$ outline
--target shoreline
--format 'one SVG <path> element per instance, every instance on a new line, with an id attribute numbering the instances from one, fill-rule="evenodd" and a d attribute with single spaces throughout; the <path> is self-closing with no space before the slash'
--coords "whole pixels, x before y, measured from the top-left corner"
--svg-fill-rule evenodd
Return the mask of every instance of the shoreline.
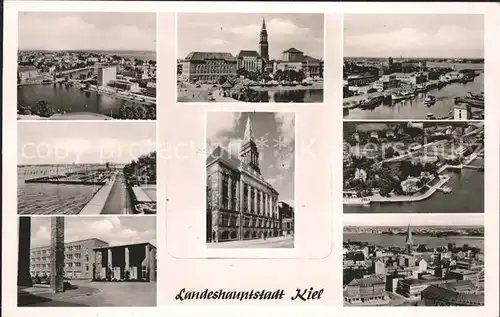
<path id="1" fill-rule="evenodd" d="M 484 240 L 486 238 L 483 236 L 470 236 L 456 235 L 458 236 L 452 235 L 443 236 L 437 237 L 439 236 L 425 235 L 416 235 L 413 233 L 415 237 L 426 237 L 442 239 L 446 239 L 451 237 L 460 238 L 471 239 L 480 240 L 480 239 Z M 400 236 L 404 237 L 406 235 L 402 234 L 392 234 L 392 235 L 380 233 L 360 232 L 343 232 L 343 234 L 361 235 L 364 234 L 374 235 L 387 236 Z"/>
<path id="2" fill-rule="evenodd" d="M 17 114 L 17 120 L 115 120 L 111 117 L 103 114 L 94 113 L 90 112 L 74 112 L 72 113 L 64 113 L 66 114 L 57 113 L 49 117 L 42 117 L 38 115 L 23 115 Z"/>
<path id="3" fill-rule="evenodd" d="M 287 91 L 308 90 L 323 90 L 323 83 L 313 83 L 312 85 L 304 86 L 300 85 L 292 86 L 281 86 L 281 85 L 269 87 L 255 86 L 249 86 L 250 89 L 256 91 L 263 91 L 261 92 L 268 91 L 272 92 L 277 91 Z"/>

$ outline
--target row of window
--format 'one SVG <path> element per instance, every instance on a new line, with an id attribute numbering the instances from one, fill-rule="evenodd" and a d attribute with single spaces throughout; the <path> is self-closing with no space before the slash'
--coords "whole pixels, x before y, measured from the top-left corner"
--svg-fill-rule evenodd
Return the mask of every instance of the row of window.
<path id="1" fill-rule="evenodd" d="M 44 264 L 32 264 L 31 267 L 32 269 L 39 268 L 50 268 L 50 264 L 46 263 L 42 263 Z M 67 262 L 66 264 L 65 262 L 65 267 L 82 267 L 81 262 Z M 87 271 L 89 266 L 88 264 L 85 265 L 87 269 Z"/>
<path id="2" fill-rule="evenodd" d="M 267 219 L 256 219 L 245 217 L 244 222 L 244 227 L 265 228 L 279 228 L 278 222 Z M 236 227 L 239 225 L 237 216 L 223 214 L 219 219 L 219 226 L 228 227 Z"/>
<path id="3" fill-rule="evenodd" d="M 73 254 L 67 254 L 65 255 L 65 259 L 70 260 L 76 259 L 80 259 L 81 258 L 81 254 L 80 253 L 77 253 Z M 51 257 L 47 256 L 42 256 L 44 257 L 31 258 L 31 261 L 34 262 L 42 262 L 49 261 Z M 85 256 L 85 260 L 88 261 L 89 261 L 89 256 L 87 253 Z"/>
<path id="4" fill-rule="evenodd" d="M 43 250 L 31 251 L 32 256 L 43 255 L 50 255 L 50 249 L 45 249 Z M 81 245 L 72 245 L 74 246 L 69 246 L 65 247 L 65 251 L 77 251 L 81 250 Z"/>

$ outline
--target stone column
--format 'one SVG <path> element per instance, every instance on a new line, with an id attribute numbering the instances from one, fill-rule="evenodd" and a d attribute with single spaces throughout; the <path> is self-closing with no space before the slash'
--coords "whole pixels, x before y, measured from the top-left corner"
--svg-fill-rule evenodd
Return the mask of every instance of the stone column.
<path id="1" fill-rule="evenodd" d="M 260 214 L 263 215 L 265 214 L 264 207 L 264 192 L 260 192 L 260 202 L 259 206 L 260 210 Z"/>
<path id="2" fill-rule="evenodd" d="M 64 217 L 51 217 L 51 244 L 50 267 L 50 289 L 52 293 L 59 293 L 64 291 L 64 255 Z"/>
<path id="3" fill-rule="evenodd" d="M 146 276 L 143 276 L 144 279 L 145 277 L 148 281 L 150 277 L 149 274 L 149 266 L 150 256 L 149 247 L 148 243 L 145 247 L 145 257 L 144 264 L 142 265 L 146 266 L 147 269 Z M 142 271 L 142 268 L 141 269 Z"/>
<path id="4" fill-rule="evenodd" d="M 110 250 L 112 249 L 108 249 L 108 267 L 114 268 L 113 267 L 113 251 Z"/>
<path id="5" fill-rule="evenodd" d="M 31 255 L 30 251 L 31 217 L 19 217 L 18 250 L 18 286 L 31 286 L 32 284 L 31 276 L 30 271 L 30 263 Z"/>
<path id="6" fill-rule="evenodd" d="M 268 216 L 269 216 L 269 207 L 268 209 L 269 203 L 268 205 L 269 197 L 269 196 L 266 192 L 265 196 L 264 207 L 265 215 Z"/>
<path id="7" fill-rule="evenodd" d="M 244 211 L 244 184 L 242 180 L 240 178 L 239 185 L 239 193 L 240 197 L 239 202 L 239 209 L 240 213 L 243 213 Z"/>
<path id="8" fill-rule="evenodd" d="M 130 263 L 130 259 L 129 248 L 127 247 L 126 246 L 124 254 L 125 256 L 125 271 L 129 270 Z"/>
<path id="9" fill-rule="evenodd" d="M 247 203 L 248 213 L 251 213 L 251 204 L 252 200 L 251 202 L 252 194 L 251 196 L 252 191 L 252 187 L 249 185 L 247 185 L 248 196 Z"/>
<path id="10" fill-rule="evenodd" d="M 217 190 L 218 198 L 218 209 L 221 209 L 223 204 L 222 194 L 223 182 L 223 175 L 220 171 L 218 174 L 218 186 Z"/>
<path id="11" fill-rule="evenodd" d="M 255 213 L 258 214 L 258 206 L 257 201 L 258 203 L 257 195 L 258 197 L 258 192 L 257 188 L 254 188 L 254 203 Z"/>
<path id="12" fill-rule="evenodd" d="M 233 209 L 232 194 L 232 183 L 233 181 L 231 176 L 229 176 L 228 179 L 228 209 L 231 210 Z"/>
<path id="13" fill-rule="evenodd" d="M 235 184 L 236 188 L 235 189 L 235 203 L 234 210 L 238 212 L 240 209 L 240 203 L 239 203 L 241 198 L 239 194 L 240 194 L 239 188 L 240 184 L 240 182 L 239 181 L 235 179 Z"/>

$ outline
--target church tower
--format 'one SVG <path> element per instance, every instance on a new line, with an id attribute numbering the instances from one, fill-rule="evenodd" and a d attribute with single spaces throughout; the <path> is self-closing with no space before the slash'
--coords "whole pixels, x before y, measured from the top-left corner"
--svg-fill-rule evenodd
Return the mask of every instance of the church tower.
<path id="1" fill-rule="evenodd" d="M 405 241 L 405 245 L 407 253 L 411 254 L 413 251 L 413 241 L 411 229 L 410 225 L 408 225 L 407 233 Z"/>
<path id="2" fill-rule="evenodd" d="M 259 155 L 258 151 L 257 146 L 254 140 L 255 138 L 252 129 L 251 123 L 250 116 L 248 116 L 246 124 L 244 136 L 240 152 L 240 160 L 248 165 L 257 172 L 260 173 L 259 162 Z"/>
<path id="3" fill-rule="evenodd" d="M 259 51 L 261 58 L 265 61 L 263 62 L 268 62 L 269 60 L 269 51 L 268 40 L 268 36 L 266 28 L 265 19 L 263 18 L 261 31 L 260 32 Z"/>

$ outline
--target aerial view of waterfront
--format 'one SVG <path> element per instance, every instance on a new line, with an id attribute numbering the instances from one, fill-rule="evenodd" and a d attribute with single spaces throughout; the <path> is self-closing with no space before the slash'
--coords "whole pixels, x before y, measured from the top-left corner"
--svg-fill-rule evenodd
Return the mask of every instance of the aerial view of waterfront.
<path id="1" fill-rule="evenodd" d="M 178 28 L 177 93 L 179 102 L 271 102 L 286 103 L 290 102 L 315 103 L 323 101 L 323 38 L 323 14 L 268 14 L 264 16 L 259 14 L 214 14 L 178 14 Z M 212 27 L 220 25 L 220 29 L 215 34 Z"/>
<path id="2" fill-rule="evenodd" d="M 152 120 L 156 119 L 156 14 L 144 13 L 39 13 L 20 13 L 17 84 L 18 88 L 17 116 L 19 120 L 37 120 L 41 119 L 60 120 L 132 119 Z M 51 25 L 59 25 L 68 19 L 74 21 L 72 33 L 65 32 L 56 38 L 53 37 Z M 127 27 L 136 29 L 132 38 L 120 39 L 113 35 L 118 29 Z M 77 32 L 90 40 L 84 45 L 92 45 L 92 48 L 82 46 L 73 32 Z M 134 21 L 133 25 L 122 25 L 125 20 Z"/>
<path id="3" fill-rule="evenodd" d="M 484 127 L 481 122 L 455 123 L 382 122 L 376 123 L 344 122 L 344 213 L 484 213 Z"/>
<path id="4" fill-rule="evenodd" d="M 409 14 L 404 16 L 378 14 L 368 15 L 351 14 L 344 16 L 343 114 L 345 119 L 411 119 L 418 120 L 449 119 L 457 120 L 484 119 L 484 35 L 482 15 Z M 468 43 L 467 47 L 461 45 L 464 41 Z M 452 35 L 445 33 L 453 29 Z M 450 40 L 457 37 L 456 42 Z"/>
<path id="5" fill-rule="evenodd" d="M 156 161 L 155 126 L 154 122 L 129 122 L 125 121 L 114 123 L 84 121 L 80 122 L 59 122 L 48 124 L 36 122 L 23 122 L 19 124 L 17 198 L 18 214 L 27 215 L 55 215 L 136 214 L 156 214 Z M 59 135 L 64 130 L 64 136 Z"/>
<path id="6" fill-rule="evenodd" d="M 484 218 L 478 214 L 465 220 L 452 219 L 453 216 L 441 216 L 432 220 L 426 219 L 413 220 L 418 224 L 408 224 L 404 219 L 377 219 L 373 225 L 367 225 L 366 221 L 352 220 L 344 224 L 343 249 L 343 292 L 344 306 L 484 306 L 485 280 Z"/>

